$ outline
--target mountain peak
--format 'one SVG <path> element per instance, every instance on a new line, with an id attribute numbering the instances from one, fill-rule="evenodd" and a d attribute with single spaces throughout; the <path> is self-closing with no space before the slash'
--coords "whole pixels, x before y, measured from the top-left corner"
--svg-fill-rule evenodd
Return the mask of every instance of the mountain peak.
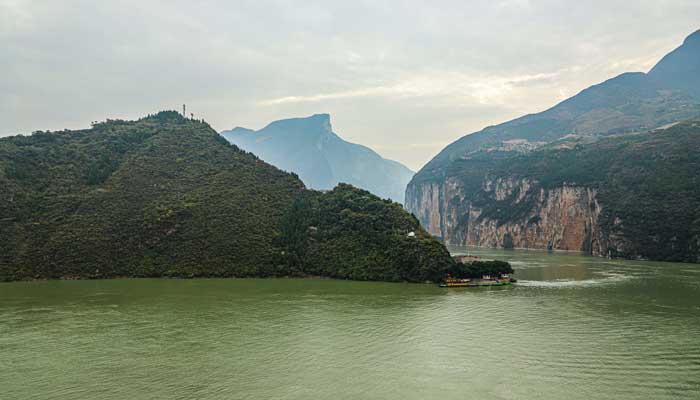
<path id="1" fill-rule="evenodd" d="M 685 39 L 682 45 L 669 53 L 660 60 L 649 72 L 649 76 L 654 80 L 671 89 L 675 89 L 683 91 L 694 96 L 700 97 L 700 30 L 694 32 Z"/>
<path id="2" fill-rule="evenodd" d="M 323 130 L 328 133 L 332 132 L 332 126 L 330 120 L 330 115 L 326 113 L 321 113 L 319 114 L 315 114 L 311 116 L 306 118 L 307 119 L 313 121 L 313 123 L 318 125 Z"/>
<path id="3" fill-rule="evenodd" d="M 330 119 L 330 115 L 326 113 L 320 113 L 318 114 L 314 114 L 311 116 L 304 118 L 298 118 L 301 120 L 306 122 L 310 125 L 318 126 L 325 131 L 331 132 L 332 130 Z"/>
<path id="4" fill-rule="evenodd" d="M 700 30 L 697 30 L 689 35 L 684 41 L 683 43 L 684 47 L 685 45 L 700 44 Z"/>
<path id="5" fill-rule="evenodd" d="M 330 122 L 330 115 L 326 113 L 321 113 L 317 114 L 313 114 L 312 116 L 306 118 L 327 122 L 331 123 Z"/>
<path id="6" fill-rule="evenodd" d="M 291 118 L 275 121 L 271 123 L 261 130 L 286 135 L 284 136 L 295 135 L 301 135 L 307 137 L 333 133 L 329 114 L 315 114 L 308 117 Z"/>
<path id="7" fill-rule="evenodd" d="M 237 134 L 250 133 L 254 132 L 254 130 L 243 127 L 238 126 L 231 130 L 232 133 Z"/>

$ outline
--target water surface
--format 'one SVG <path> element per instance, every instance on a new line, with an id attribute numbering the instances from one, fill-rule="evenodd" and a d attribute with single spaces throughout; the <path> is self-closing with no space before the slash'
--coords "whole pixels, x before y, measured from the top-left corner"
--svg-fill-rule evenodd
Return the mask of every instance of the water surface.
<path id="1" fill-rule="evenodd" d="M 518 286 L 498 288 L 443 289 L 430 285 L 288 279 L 268 280 L 128 280 L 28 282 L 0 284 L 0 399 L 467 399 L 700 399 L 700 265 L 628 261 L 613 261 L 570 254 L 522 251 L 469 250 L 473 254 L 511 260 L 520 280 Z M 457 254 L 468 249 L 452 248 Z"/>

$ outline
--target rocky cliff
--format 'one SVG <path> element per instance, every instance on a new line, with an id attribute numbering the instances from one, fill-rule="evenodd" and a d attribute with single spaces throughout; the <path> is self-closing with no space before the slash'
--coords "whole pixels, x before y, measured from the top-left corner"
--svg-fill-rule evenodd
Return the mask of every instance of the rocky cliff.
<path id="1" fill-rule="evenodd" d="M 599 223 L 602 207 L 597 198 L 598 194 L 596 188 L 567 185 L 546 189 L 526 178 L 498 178 L 485 180 L 483 184 L 481 202 L 485 200 L 511 210 L 523 207 L 524 211 L 512 219 L 502 220 L 489 214 L 480 202 L 472 200 L 456 180 L 448 179 L 445 184 L 431 183 L 415 186 L 409 198 L 414 200 L 408 205 L 425 225 L 431 234 L 440 237 L 448 244 L 487 247 L 551 249 L 582 251 L 597 255 L 609 255 L 611 247 L 622 254 L 628 245 L 622 236 L 611 235 Z M 618 217 L 617 224 L 622 224 Z"/>

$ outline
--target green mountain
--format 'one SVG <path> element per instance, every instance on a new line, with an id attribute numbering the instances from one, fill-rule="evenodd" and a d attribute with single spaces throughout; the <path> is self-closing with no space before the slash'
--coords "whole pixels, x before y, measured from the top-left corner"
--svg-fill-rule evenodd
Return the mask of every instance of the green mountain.
<path id="1" fill-rule="evenodd" d="M 646 137 L 638 133 L 671 126 L 682 121 L 700 117 L 700 33 L 696 32 L 687 38 L 681 46 L 665 57 L 648 73 L 627 73 L 591 87 L 543 112 L 526 116 L 465 136 L 448 146 L 417 173 L 407 187 L 406 206 L 432 234 L 442 237 L 447 243 L 502 247 L 523 247 L 580 250 L 594 254 L 669 259 L 697 260 L 691 244 L 670 244 L 680 239 L 692 241 L 694 207 L 688 201 L 696 194 L 684 191 L 681 211 L 687 217 L 675 222 L 661 215 L 667 215 L 668 199 L 659 195 L 649 197 L 625 184 L 621 177 L 644 186 L 659 185 L 664 178 L 684 189 L 693 183 L 686 171 L 693 162 L 670 143 L 661 147 L 667 152 L 650 162 L 652 141 L 635 142 L 633 138 Z M 629 228 L 649 219 L 641 218 L 641 210 L 658 216 L 657 222 L 678 230 L 661 232 L 651 240 L 658 246 L 650 246 L 642 229 Z M 627 155 L 625 146 L 633 146 L 635 153 L 621 160 L 600 147 L 609 140 L 622 146 L 616 150 Z M 609 174 L 595 182 L 581 178 L 582 167 Z M 627 209 L 620 210 L 615 200 L 623 197 L 609 185 L 627 189 Z M 523 176 L 517 168 L 528 171 L 533 168 L 535 162 L 541 173 Z M 668 130 L 664 140 L 672 141 L 679 128 Z M 546 182 L 553 174 L 559 177 L 556 186 Z M 643 167 L 646 172 L 637 176 L 630 172 Z M 627 227 L 623 231 L 609 230 L 611 225 Z M 648 164 L 638 166 L 636 157 L 644 158 Z M 606 157 L 613 157 L 617 163 L 608 166 Z M 517 159 L 517 167 L 505 168 Z M 566 164 L 558 163 L 559 158 L 566 159 Z M 694 131 L 686 123 L 683 129 Z M 683 227 L 678 226 L 679 221 L 685 221 Z"/>
<path id="2" fill-rule="evenodd" d="M 314 189 L 325 190 L 331 189 L 339 183 L 348 183 L 367 190 L 383 198 L 388 198 L 403 203 L 406 185 L 414 174 L 410 169 L 395 161 L 385 159 L 367 147 L 345 141 L 333 132 L 328 114 L 318 114 L 305 118 L 295 118 L 276 121 L 257 131 L 240 127 L 220 133 L 232 143 L 257 155 L 264 160 L 282 169 L 297 173 L 305 184 Z"/>
<path id="3" fill-rule="evenodd" d="M 174 112 L 164 112 L 135 121 L 109 121 L 97 124 L 90 130 L 46 132 L 0 139 L 0 280 L 60 278 L 156 277 L 325 275 L 339 278 L 417 281 L 436 279 L 454 264 L 445 248 L 419 227 L 418 221 L 398 205 L 344 184 L 326 194 L 306 189 L 295 175 L 283 172 L 230 144 L 204 123 L 187 119 Z M 313 199 L 313 218 L 295 220 L 302 199 Z M 411 230 L 417 233 L 416 237 L 406 237 Z"/>
<path id="4" fill-rule="evenodd" d="M 293 273 L 298 273 L 358 280 L 406 281 L 437 281 L 448 271 L 453 272 L 455 266 L 442 244 L 421 228 L 416 218 L 405 211 L 400 204 L 381 199 L 364 190 L 345 184 L 341 184 L 327 193 L 308 191 L 296 199 L 292 207 L 283 220 L 280 245 L 284 252 L 282 265 L 290 265 Z M 408 237 L 412 231 L 416 237 Z"/>

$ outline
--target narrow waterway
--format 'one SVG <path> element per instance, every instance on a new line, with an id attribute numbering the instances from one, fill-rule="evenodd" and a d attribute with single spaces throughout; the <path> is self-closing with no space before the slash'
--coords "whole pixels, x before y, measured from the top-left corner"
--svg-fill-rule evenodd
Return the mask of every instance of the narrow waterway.
<path id="1" fill-rule="evenodd" d="M 700 265 L 608 260 L 571 254 L 524 251 L 469 250 L 472 254 L 512 261 L 519 283 L 509 288 L 442 289 L 433 285 L 287 279 L 269 280 L 130 280 L 29 282 L 0 284 L 0 399 L 449 399 L 700 399 Z M 469 251 L 454 247 L 454 253 Z"/>

